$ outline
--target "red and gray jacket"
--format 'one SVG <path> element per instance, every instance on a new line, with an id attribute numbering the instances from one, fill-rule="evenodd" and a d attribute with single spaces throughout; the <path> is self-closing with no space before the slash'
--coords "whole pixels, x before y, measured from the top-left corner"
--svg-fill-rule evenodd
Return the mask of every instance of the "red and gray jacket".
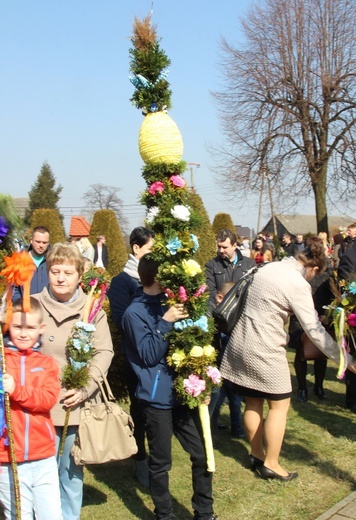
<path id="1" fill-rule="evenodd" d="M 10 397 L 10 402 L 12 429 L 14 437 L 15 450 L 17 462 L 21 462 L 44 459 L 55 455 L 55 430 L 50 415 L 50 410 L 57 401 L 60 388 L 58 366 L 54 359 L 41 353 L 36 347 L 22 352 L 10 343 L 5 347 L 6 371 L 14 377 L 16 385 L 14 392 Z M 6 440 L 3 437 L 0 441 L 0 462 L 10 462 L 10 455 Z"/>

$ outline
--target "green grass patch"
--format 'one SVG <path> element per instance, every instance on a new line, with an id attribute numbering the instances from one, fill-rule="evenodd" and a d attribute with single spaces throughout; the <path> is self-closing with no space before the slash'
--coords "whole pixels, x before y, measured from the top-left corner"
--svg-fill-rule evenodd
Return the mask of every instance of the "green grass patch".
<path id="1" fill-rule="evenodd" d="M 281 463 L 287 470 L 299 471 L 299 478 L 288 483 L 262 480 L 247 468 L 248 463 L 249 445 L 245 440 L 231 439 L 229 429 L 220 432 L 221 449 L 215 450 L 216 464 L 213 487 L 215 510 L 221 520 L 312 520 L 356 489 L 355 443 L 356 439 L 356 415 L 345 409 L 345 383 L 336 379 L 336 369 L 330 361 L 324 386 L 328 399 L 320 402 L 313 394 L 312 362 L 309 362 L 308 377 L 309 401 L 305 403 L 298 403 L 294 392 L 288 418 L 287 429 L 281 455 Z M 150 520 L 154 519 L 152 499 L 137 483 L 134 477 L 133 461 L 127 460 L 121 462 L 86 468 L 82 520 L 106 520 L 110 518 Z M 191 502 L 192 488 L 189 456 L 184 452 L 177 441 L 173 438 L 173 467 L 170 473 L 170 484 L 177 520 L 190 520 L 192 516 Z M 228 405 L 222 407 L 221 422 L 229 424 Z M 294 355 L 289 351 L 288 357 L 292 374 L 293 388 L 297 388 L 292 362 Z"/>

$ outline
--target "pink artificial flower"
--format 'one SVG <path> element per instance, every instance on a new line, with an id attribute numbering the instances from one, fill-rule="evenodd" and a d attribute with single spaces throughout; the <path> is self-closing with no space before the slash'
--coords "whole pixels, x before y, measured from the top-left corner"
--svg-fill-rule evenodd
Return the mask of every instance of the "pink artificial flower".
<path id="1" fill-rule="evenodd" d="M 166 294 L 168 298 L 172 299 L 175 298 L 175 294 L 168 288 L 165 289 L 165 294 Z"/>
<path id="2" fill-rule="evenodd" d="M 350 313 L 347 319 L 347 323 L 348 321 L 349 326 L 354 327 L 356 327 L 356 315 L 355 313 L 351 313 L 351 315 Z"/>
<path id="3" fill-rule="evenodd" d="M 209 366 L 208 365 L 206 372 L 207 376 L 210 377 L 214 384 L 219 384 L 221 381 L 221 376 L 220 372 L 217 367 Z"/>
<path id="4" fill-rule="evenodd" d="M 90 279 L 89 285 L 92 286 L 96 285 L 98 281 L 98 279 L 96 278 L 91 280 Z"/>
<path id="5" fill-rule="evenodd" d="M 186 184 L 185 180 L 180 176 L 178 175 L 172 175 L 170 178 L 171 181 L 173 185 L 180 188 L 184 188 Z"/>
<path id="6" fill-rule="evenodd" d="M 154 181 L 150 186 L 148 191 L 150 195 L 155 195 L 156 192 L 163 192 L 164 190 L 164 184 L 160 181 Z"/>
<path id="7" fill-rule="evenodd" d="M 178 293 L 179 299 L 183 302 L 187 301 L 188 297 L 187 293 L 184 287 L 180 285 Z"/>
<path id="8" fill-rule="evenodd" d="M 186 392 L 194 397 L 198 397 L 201 393 L 205 391 L 206 387 L 206 385 L 205 381 L 201 379 L 197 376 L 193 374 L 191 374 L 188 379 L 184 379 L 183 381 Z"/>
<path id="9" fill-rule="evenodd" d="M 204 284 L 194 293 L 194 297 L 198 297 L 202 295 L 205 291 L 207 287 L 207 286 L 208 285 Z"/>

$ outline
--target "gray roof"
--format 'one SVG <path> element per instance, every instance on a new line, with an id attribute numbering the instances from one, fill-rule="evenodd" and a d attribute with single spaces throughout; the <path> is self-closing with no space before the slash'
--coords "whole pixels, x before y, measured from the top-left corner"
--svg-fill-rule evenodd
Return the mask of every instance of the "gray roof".
<path id="1" fill-rule="evenodd" d="M 286 228 L 290 234 L 294 235 L 298 233 L 306 234 L 307 233 L 317 233 L 317 224 L 315 215 L 288 215 L 276 214 L 275 216 L 276 220 L 280 222 L 284 228 Z M 356 220 L 351 217 L 333 216 L 328 216 L 328 221 L 329 229 L 331 233 L 335 232 L 340 227 L 345 228 Z M 270 228 L 272 224 L 272 218 L 266 224 L 263 229 Z"/>

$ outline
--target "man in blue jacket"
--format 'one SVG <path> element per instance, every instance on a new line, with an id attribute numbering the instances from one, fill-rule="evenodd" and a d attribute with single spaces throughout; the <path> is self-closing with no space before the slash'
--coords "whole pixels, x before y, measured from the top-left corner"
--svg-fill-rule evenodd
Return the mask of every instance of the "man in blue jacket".
<path id="1" fill-rule="evenodd" d="M 149 467 L 150 491 L 155 507 L 156 520 L 175 520 L 169 486 L 169 472 L 172 463 L 171 448 L 171 438 L 174 433 L 183 447 L 189 454 L 192 462 L 193 506 L 195 520 L 214 520 L 212 492 L 212 473 L 208 472 L 205 452 L 197 409 L 190 410 L 188 407 L 180 405 L 177 401 L 173 386 L 174 378 L 174 370 L 167 365 L 166 358 L 168 347 L 166 336 L 172 329 L 174 322 L 189 317 L 181 303 L 168 308 L 165 305 L 165 297 L 159 284 L 155 279 L 158 271 L 158 262 L 146 255 L 140 259 L 138 270 L 143 289 L 142 294 L 137 294 L 123 316 L 122 325 L 125 334 L 127 357 L 138 378 L 136 396 L 144 405 L 146 433 L 149 447 Z"/>

